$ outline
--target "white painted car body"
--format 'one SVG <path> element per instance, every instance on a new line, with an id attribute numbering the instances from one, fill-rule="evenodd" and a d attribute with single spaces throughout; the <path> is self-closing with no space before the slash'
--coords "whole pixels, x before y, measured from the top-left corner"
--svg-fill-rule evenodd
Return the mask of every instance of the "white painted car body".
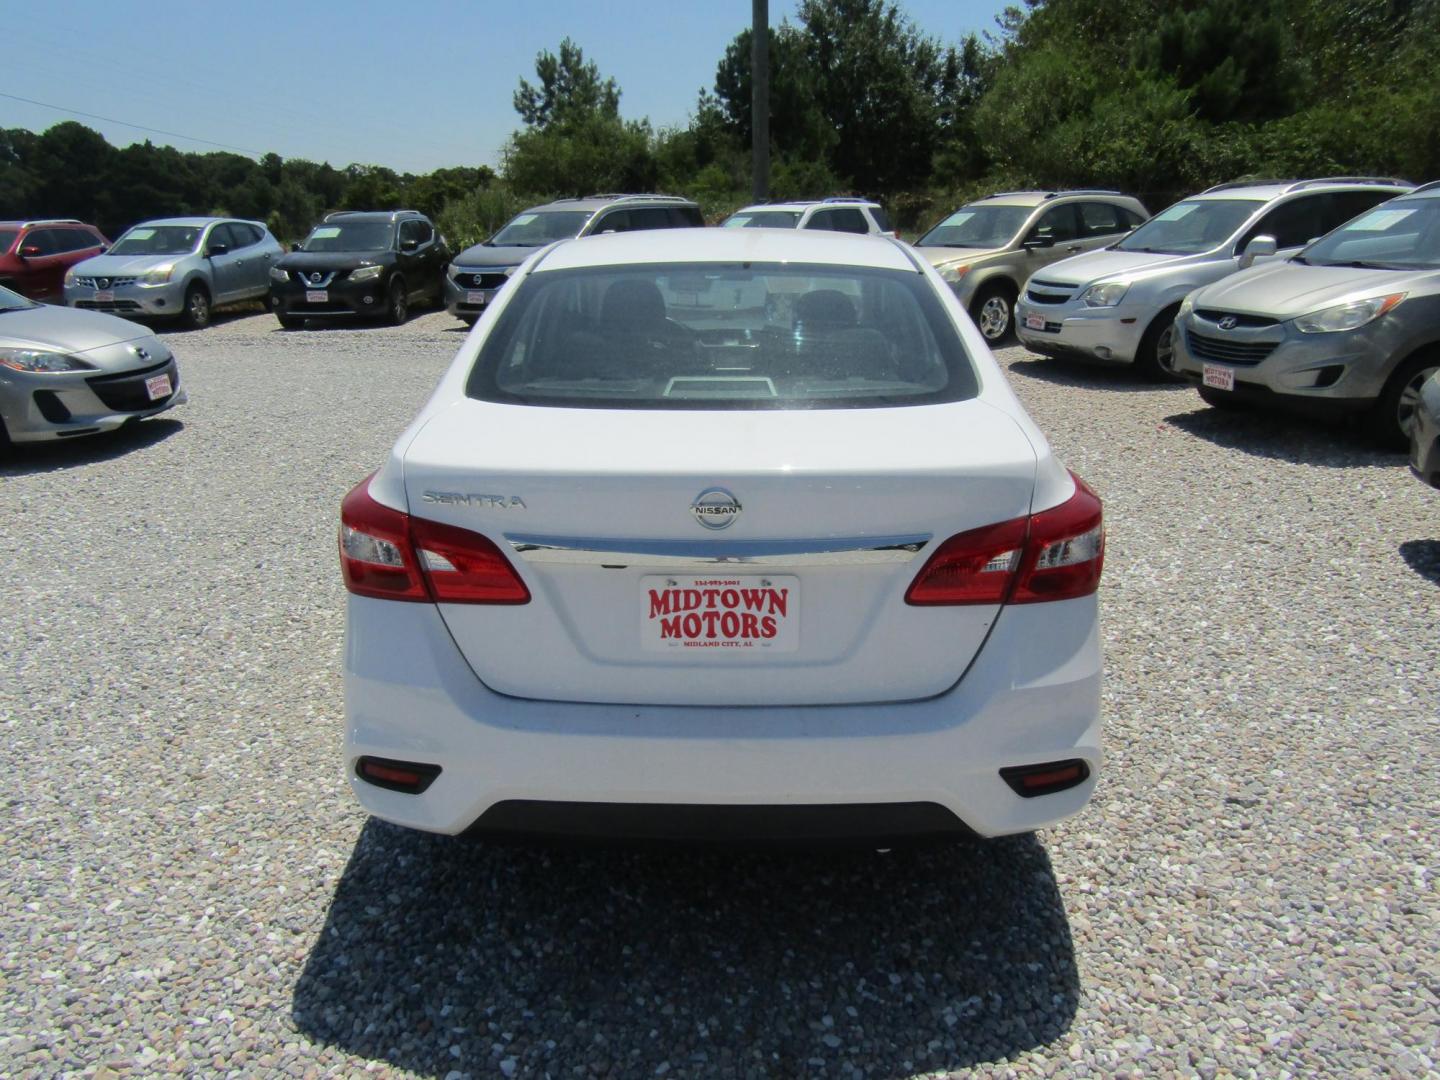
<path id="1" fill-rule="evenodd" d="M 1054 458 L 953 293 L 925 261 L 894 241 L 837 234 L 695 230 L 623 234 L 562 242 L 531 257 L 480 320 L 422 412 L 400 437 L 382 468 L 351 495 L 396 520 L 486 537 L 523 585 L 523 602 L 402 602 L 354 593 L 347 598 L 345 761 L 354 791 L 370 813 L 404 825 L 447 834 L 487 826 L 499 807 L 537 804 L 676 808 L 793 807 L 937 806 L 962 829 L 990 836 L 1039 829 L 1078 811 L 1091 796 L 1101 760 L 1099 704 L 1101 664 L 1095 587 L 1061 600 L 916 605 L 906 592 L 948 538 L 1000 523 L 1030 522 L 1028 537 L 1041 537 L 1040 520 L 1090 496 Z M 896 406 L 780 408 L 558 407 L 479 399 L 467 391 L 478 356 L 532 276 L 647 265 L 864 268 L 921 283 L 974 369 L 976 391 L 962 400 Z M 656 627 L 709 585 L 711 609 L 730 591 L 785 590 L 778 637 L 713 641 L 668 642 Z M 1000 769 L 1075 762 L 1078 779 L 1053 794 L 1021 796 Z M 416 792 L 377 785 L 360 772 L 367 760 L 439 768 Z M 714 487 L 732 494 L 742 507 L 723 530 L 706 529 L 690 507 Z M 1091 539 L 1100 546 L 1097 501 Z"/>

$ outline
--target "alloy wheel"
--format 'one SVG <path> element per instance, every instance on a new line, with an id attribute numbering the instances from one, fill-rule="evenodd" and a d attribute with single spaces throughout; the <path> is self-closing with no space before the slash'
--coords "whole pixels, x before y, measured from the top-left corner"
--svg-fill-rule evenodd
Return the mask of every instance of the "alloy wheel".
<path id="1" fill-rule="evenodd" d="M 997 295 L 989 298 L 985 301 L 980 310 L 979 327 L 987 341 L 997 341 L 1003 339 L 1009 330 L 1011 315 L 1011 308 L 1005 297 Z"/>
<path id="2" fill-rule="evenodd" d="M 1420 394 L 1423 384 L 1440 369 L 1440 365 L 1423 368 L 1414 374 L 1401 390 L 1396 404 L 1395 419 L 1403 435 L 1408 439 L 1416 412 L 1420 404 Z"/>

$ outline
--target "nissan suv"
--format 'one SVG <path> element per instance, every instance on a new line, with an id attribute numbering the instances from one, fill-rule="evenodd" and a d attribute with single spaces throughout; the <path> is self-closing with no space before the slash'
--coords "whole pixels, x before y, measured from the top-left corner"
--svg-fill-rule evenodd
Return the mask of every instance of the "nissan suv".
<path id="1" fill-rule="evenodd" d="M 452 315 L 472 325 L 492 302 L 498 289 L 534 251 L 555 241 L 597 234 L 658 229 L 702 227 L 706 224 L 698 204 L 684 197 L 652 194 L 599 194 L 581 198 L 560 199 L 524 210 L 489 239 L 462 251 L 447 268 L 444 303 Z"/>
<path id="2" fill-rule="evenodd" d="M 831 231 L 899 237 L 892 229 L 886 212 L 878 203 L 857 197 L 833 197 L 820 200 L 756 204 L 737 211 L 721 223 L 724 228 L 777 228 Z"/>
<path id="3" fill-rule="evenodd" d="M 412 303 L 440 304 L 444 298 L 443 284 L 450 253 L 445 241 L 428 217 L 414 210 L 389 211 L 345 211 L 328 214 L 295 249 L 270 269 L 270 305 L 282 328 L 299 328 L 307 317 L 374 319 L 400 325 L 408 318 Z"/>
<path id="4" fill-rule="evenodd" d="M 105 251 L 110 243 L 98 229 L 73 219 L 0 222 L 0 285 L 33 300 L 64 304 L 63 285 L 66 272 L 77 263 Z"/>
<path id="5" fill-rule="evenodd" d="M 1391 178 L 1338 177 L 1295 181 L 1252 180 L 1219 185 L 1170 206 L 1118 242 L 1101 249 L 1064 259 L 1031 276 L 1016 306 L 1016 329 L 1021 342 L 1034 352 L 1053 357 L 1073 357 L 1135 367 L 1150 377 L 1168 378 L 1174 321 L 1186 294 L 1254 264 L 1297 252 L 1302 246 L 1379 203 L 1409 190 L 1415 185 Z"/>
<path id="6" fill-rule="evenodd" d="M 1218 407 L 1251 402 L 1313 413 L 1357 414 L 1378 440 L 1396 449 L 1408 445 L 1425 381 L 1440 369 L 1440 181 L 1377 206 L 1315 242 L 1291 258 L 1248 269 L 1190 294 L 1181 305 L 1172 361 L 1174 371 L 1198 385 L 1202 398 Z"/>
<path id="7" fill-rule="evenodd" d="M 1022 284 L 1036 271 L 1069 256 L 1110 245 L 1147 219 L 1148 211 L 1138 199 L 1105 189 L 1064 191 L 1017 191 L 997 193 L 964 205 L 938 223 L 915 243 L 959 298 L 988 342 L 994 345 L 1008 339 L 1014 327 L 1013 311 Z"/>

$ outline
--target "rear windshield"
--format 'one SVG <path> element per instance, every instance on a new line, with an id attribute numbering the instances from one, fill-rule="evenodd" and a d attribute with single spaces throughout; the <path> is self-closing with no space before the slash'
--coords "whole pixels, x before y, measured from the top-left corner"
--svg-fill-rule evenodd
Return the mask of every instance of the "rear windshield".
<path id="1" fill-rule="evenodd" d="M 1205 199 L 1179 202 L 1158 214 L 1114 246 L 1119 250 L 1173 254 L 1190 254 L 1208 251 L 1226 242 L 1247 219 L 1265 204 L 1261 201 L 1246 199 Z"/>
<path id="2" fill-rule="evenodd" d="M 755 212 L 742 212 L 734 214 L 723 223 L 724 228 L 795 228 L 800 217 L 800 211 L 767 210 Z"/>
<path id="3" fill-rule="evenodd" d="M 1360 268 L 1423 270 L 1440 269 L 1440 199 L 1430 198 L 1388 202 L 1365 213 L 1306 248 L 1298 261 L 1316 265 L 1346 266 Z"/>
<path id="4" fill-rule="evenodd" d="M 390 249 L 393 226 L 389 221 L 369 221 L 370 222 L 327 223 L 316 226 L 301 246 L 303 251 L 321 253 L 328 252 L 381 251 Z"/>
<path id="5" fill-rule="evenodd" d="M 518 215 L 488 242 L 487 246 L 511 246 L 536 247 L 545 245 L 557 240 L 576 237 L 592 216 L 593 211 L 567 211 L 537 212 L 531 211 Z"/>
<path id="6" fill-rule="evenodd" d="M 925 404 L 973 398 L 978 389 L 976 374 L 959 336 L 927 279 L 915 272 L 815 265 L 746 263 L 646 265 L 538 272 L 523 279 L 482 348 L 467 383 L 467 394 L 481 400 L 539 406 L 690 410 L 853 408 Z"/>
<path id="7" fill-rule="evenodd" d="M 127 231 L 108 252 L 113 255 L 175 255 L 192 253 L 198 245 L 203 228 L 199 226 L 149 225 L 135 227 Z"/>
<path id="8" fill-rule="evenodd" d="M 1033 211 L 1033 207 L 990 204 L 963 207 L 939 223 L 917 242 L 918 247 L 960 247 L 983 248 L 1005 247 L 1010 243 Z"/>

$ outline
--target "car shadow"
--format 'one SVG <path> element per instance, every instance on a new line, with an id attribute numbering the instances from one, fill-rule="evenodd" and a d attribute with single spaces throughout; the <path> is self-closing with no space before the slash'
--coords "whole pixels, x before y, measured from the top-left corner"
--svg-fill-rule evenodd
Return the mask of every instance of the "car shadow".
<path id="1" fill-rule="evenodd" d="M 1117 391 L 1183 391 L 1191 388 L 1187 384 L 1176 381 L 1161 381 L 1150 379 L 1130 366 L 1110 366 L 1032 356 L 1010 362 L 1007 366 L 1012 373 L 1058 385 Z"/>
<path id="2" fill-rule="evenodd" d="M 1418 574 L 1435 584 L 1440 585 L 1440 540 L 1411 540 L 1400 544 L 1399 551 L 1406 564 Z"/>
<path id="3" fill-rule="evenodd" d="M 112 432 L 58 441 L 13 445 L 5 449 L 4 456 L 0 458 L 0 476 L 16 476 L 47 473 L 85 466 L 121 457 L 157 444 L 183 430 L 185 425 L 177 419 L 158 417 L 129 423 Z"/>
<path id="4" fill-rule="evenodd" d="M 1294 463 L 1336 468 L 1394 468 L 1404 463 L 1404 452 L 1383 450 L 1364 432 L 1342 420 L 1324 419 L 1294 416 L 1278 410 L 1213 408 L 1197 400 L 1195 411 L 1172 414 L 1165 421 L 1184 431 L 1221 447 L 1238 450 L 1253 456 Z"/>
<path id="5" fill-rule="evenodd" d="M 896 1077 L 999 1060 L 1054 1041 L 1070 1029 L 1080 987 L 1069 925 L 1048 855 L 1034 836 L 891 852 L 770 853 L 503 846 L 421 834 L 372 820 L 364 827 L 293 994 L 293 1021 L 310 1039 L 424 1075 L 490 1072 L 509 1058 L 506 1075 L 567 1071 L 583 1063 L 601 1075 L 795 1075 L 858 1067 L 868 1076 Z"/>

